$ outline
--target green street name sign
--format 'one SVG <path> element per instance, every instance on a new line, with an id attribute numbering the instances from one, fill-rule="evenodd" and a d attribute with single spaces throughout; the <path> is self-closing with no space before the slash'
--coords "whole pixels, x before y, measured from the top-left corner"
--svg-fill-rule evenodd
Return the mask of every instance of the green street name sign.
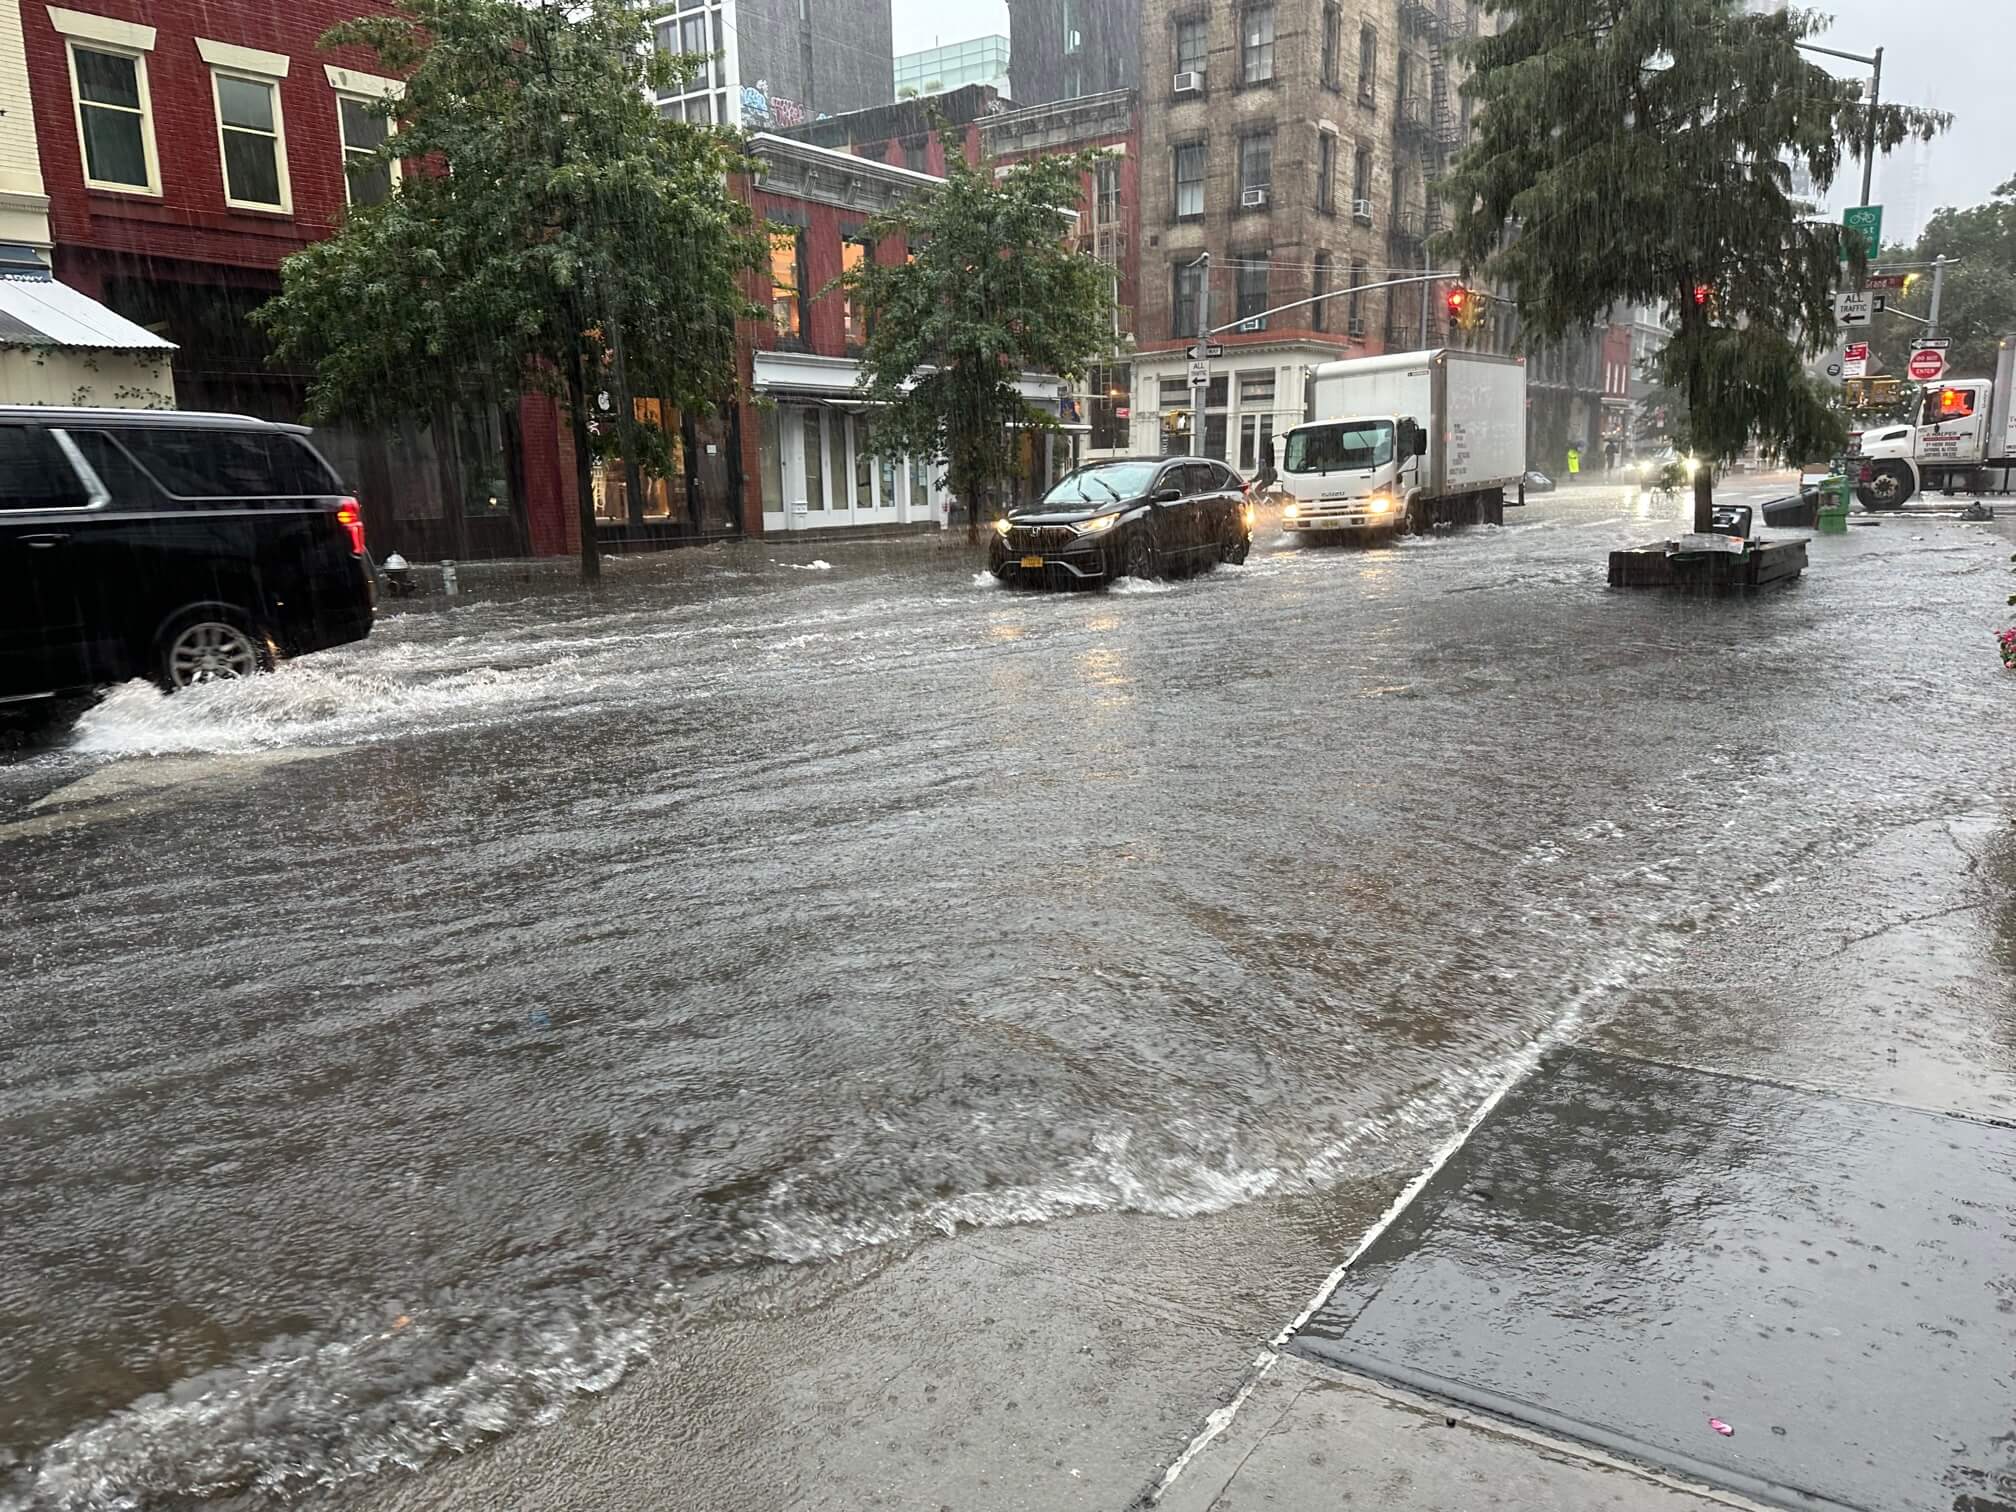
<path id="1" fill-rule="evenodd" d="M 1843 224 L 1851 238 L 1860 238 L 1866 244 L 1866 256 L 1873 261 L 1880 255 L 1881 239 L 1882 209 L 1879 205 L 1846 208 L 1843 213 Z"/>

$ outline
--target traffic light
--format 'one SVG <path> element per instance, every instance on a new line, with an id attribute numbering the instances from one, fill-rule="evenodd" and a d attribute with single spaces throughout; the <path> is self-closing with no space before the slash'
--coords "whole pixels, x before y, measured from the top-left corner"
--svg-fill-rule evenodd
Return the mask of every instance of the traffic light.
<path id="1" fill-rule="evenodd" d="M 1706 306 L 1712 294 L 1711 286 L 1706 284 L 1697 284 L 1693 290 L 1693 301 L 1698 306 Z"/>
<path id="2" fill-rule="evenodd" d="M 1459 284 L 1451 288 L 1446 297 L 1447 310 L 1452 324 L 1466 330 L 1475 329 L 1482 319 L 1487 297 L 1480 292 Z"/>

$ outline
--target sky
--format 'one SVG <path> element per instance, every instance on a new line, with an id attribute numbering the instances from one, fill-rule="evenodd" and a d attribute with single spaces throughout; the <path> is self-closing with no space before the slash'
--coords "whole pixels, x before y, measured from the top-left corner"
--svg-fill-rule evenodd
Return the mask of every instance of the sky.
<path id="1" fill-rule="evenodd" d="M 1900 5 L 1894 0 L 1812 0 L 1835 21 L 1830 31 L 1814 41 L 1864 55 L 1884 46 L 1883 97 L 1898 102 L 1933 106 L 1955 114 L 1951 130 L 1924 149 L 1924 177 L 1919 193 L 1919 225 L 1940 205 L 1970 205 L 1984 201 L 1998 184 L 2016 176 L 2016 0 L 1931 0 L 1930 4 Z M 892 0 L 896 52 L 913 51 L 1009 29 L 1005 0 Z M 1837 209 L 1859 199 L 1859 167 L 1851 165 L 1829 201 Z M 1897 211 L 1908 211 L 1909 163 L 1889 180 Z M 1907 238 L 1917 227 L 1898 223 L 1908 216 L 1886 213 L 1885 238 Z M 1857 67 L 1827 58 L 1825 65 L 1847 73 Z M 1879 162 L 1877 198 L 1882 199 L 1883 167 Z"/>

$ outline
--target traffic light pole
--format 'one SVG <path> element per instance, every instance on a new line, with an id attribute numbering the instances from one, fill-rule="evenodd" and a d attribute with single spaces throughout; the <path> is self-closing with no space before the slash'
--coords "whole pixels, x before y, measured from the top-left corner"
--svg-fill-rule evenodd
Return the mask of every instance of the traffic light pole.
<path id="1" fill-rule="evenodd" d="M 1266 320 L 1280 314 L 1314 305 L 1329 299 L 1347 298 L 1351 295 L 1391 288 L 1461 278 L 1460 273 L 1425 271 L 1420 273 L 1368 284 L 1349 286 L 1273 308 L 1200 332 L 1200 340 L 1225 333 L 1253 321 Z"/>
<path id="2" fill-rule="evenodd" d="M 1208 356 L 1210 287 L 1210 255 L 1207 250 L 1191 267 L 1200 268 L 1197 310 L 1197 333 L 1198 361 L 1205 363 L 1205 383 L 1191 383 L 1191 427 L 1189 455 L 1203 456 L 1206 409 L 1208 400 L 1209 380 Z"/>

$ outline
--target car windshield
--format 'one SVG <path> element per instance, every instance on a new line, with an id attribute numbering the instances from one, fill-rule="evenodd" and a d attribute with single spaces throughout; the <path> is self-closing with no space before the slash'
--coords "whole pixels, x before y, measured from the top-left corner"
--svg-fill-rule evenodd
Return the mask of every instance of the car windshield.
<path id="1" fill-rule="evenodd" d="M 1297 428 L 1288 438 L 1283 471 L 1291 473 L 1308 473 L 1371 468 L 1391 462 L 1393 451 L 1393 425 L 1389 422 L 1350 422 Z"/>
<path id="2" fill-rule="evenodd" d="M 1144 492 L 1158 465 L 1154 462 L 1137 461 L 1117 463 L 1084 468 L 1062 479 L 1043 497 L 1044 506 L 1073 506 L 1081 504 L 1106 504 L 1139 496 Z"/>

